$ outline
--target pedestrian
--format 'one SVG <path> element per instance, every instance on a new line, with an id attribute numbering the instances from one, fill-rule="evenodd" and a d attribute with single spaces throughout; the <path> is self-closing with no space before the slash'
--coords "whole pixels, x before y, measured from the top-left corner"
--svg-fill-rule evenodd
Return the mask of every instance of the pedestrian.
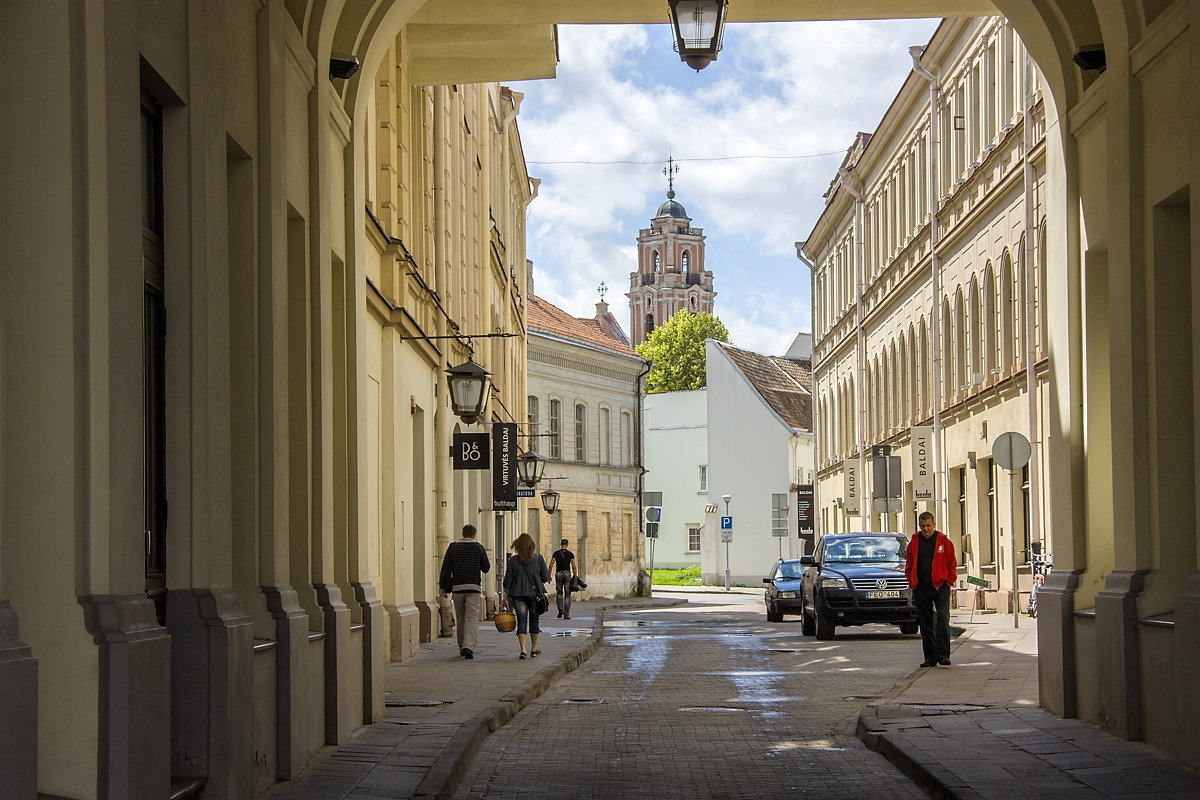
<path id="1" fill-rule="evenodd" d="M 457 621 L 457 639 L 461 656 L 466 659 L 473 659 L 482 607 L 482 574 L 490 572 L 491 565 L 485 547 L 475 540 L 476 527 L 467 523 L 462 529 L 462 537 L 449 545 L 444 556 L 439 581 L 443 596 L 453 594 L 453 604 Z"/>
<path id="2" fill-rule="evenodd" d="M 905 571 L 916 608 L 924 658 L 920 666 L 926 668 L 937 665 L 950 666 L 949 631 L 949 604 L 951 587 L 957 578 L 957 563 L 953 543 L 945 534 L 935 529 L 934 515 L 927 511 L 920 514 L 918 520 L 919 531 L 913 534 L 906 551 Z"/>
<path id="3" fill-rule="evenodd" d="M 555 569 L 556 602 L 558 614 L 558 618 L 570 619 L 571 597 L 571 579 L 577 575 L 576 557 L 567 547 L 569 543 L 565 538 L 560 541 L 560 549 L 555 551 L 551 556 Z"/>
<path id="4" fill-rule="evenodd" d="M 540 631 L 537 598 L 545 595 L 545 584 L 550 578 L 549 569 L 541 554 L 536 552 L 536 544 L 530 534 L 522 533 L 513 543 L 512 548 L 514 552 L 508 559 L 503 583 L 504 589 L 504 604 L 515 611 L 517 619 L 516 634 L 520 649 L 519 658 L 536 657 L 542 653 L 537 644 Z M 525 643 L 528 635 L 528 650 Z"/>

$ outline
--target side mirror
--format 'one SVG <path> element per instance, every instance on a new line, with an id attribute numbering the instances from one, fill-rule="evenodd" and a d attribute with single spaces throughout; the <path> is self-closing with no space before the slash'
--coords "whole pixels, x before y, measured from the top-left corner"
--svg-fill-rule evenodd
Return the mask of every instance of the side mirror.
<path id="1" fill-rule="evenodd" d="M 809 555 L 804 555 L 806 556 L 801 556 L 800 561 L 801 565 L 808 566 L 816 566 L 817 564 L 813 556 Z"/>
<path id="2" fill-rule="evenodd" d="M 764 577 L 761 581 L 765 584 L 771 584 L 773 581 L 773 579 L 769 577 Z"/>

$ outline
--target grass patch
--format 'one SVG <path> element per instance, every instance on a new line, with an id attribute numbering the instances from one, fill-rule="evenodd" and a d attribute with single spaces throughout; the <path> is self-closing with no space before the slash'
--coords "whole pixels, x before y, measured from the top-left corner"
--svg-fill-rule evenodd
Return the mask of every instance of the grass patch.
<path id="1" fill-rule="evenodd" d="M 653 569 L 652 582 L 656 585 L 699 585 L 701 581 L 701 573 L 699 565 L 682 569 Z"/>

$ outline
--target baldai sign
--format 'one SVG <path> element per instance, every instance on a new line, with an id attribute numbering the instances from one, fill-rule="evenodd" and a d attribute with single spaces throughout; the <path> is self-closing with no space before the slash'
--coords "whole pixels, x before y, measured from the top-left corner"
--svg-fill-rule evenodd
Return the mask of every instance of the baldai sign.
<path id="1" fill-rule="evenodd" d="M 933 501 L 932 446 L 932 426 L 915 426 L 910 429 L 910 453 L 912 461 L 912 470 L 914 499 L 918 501 Z"/>

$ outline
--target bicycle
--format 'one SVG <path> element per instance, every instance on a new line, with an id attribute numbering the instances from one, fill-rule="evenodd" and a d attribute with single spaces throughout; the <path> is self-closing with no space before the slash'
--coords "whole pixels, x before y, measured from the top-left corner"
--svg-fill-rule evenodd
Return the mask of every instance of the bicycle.
<path id="1" fill-rule="evenodd" d="M 1045 581 L 1046 577 L 1051 571 L 1053 567 L 1053 553 L 1040 552 L 1040 547 L 1035 546 L 1032 550 L 1032 554 L 1030 559 L 1032 576 L 1032 583 L 1027 613 L 1030 618 L 1037 618 L 1037 597 L 1039 588 Z"/>

